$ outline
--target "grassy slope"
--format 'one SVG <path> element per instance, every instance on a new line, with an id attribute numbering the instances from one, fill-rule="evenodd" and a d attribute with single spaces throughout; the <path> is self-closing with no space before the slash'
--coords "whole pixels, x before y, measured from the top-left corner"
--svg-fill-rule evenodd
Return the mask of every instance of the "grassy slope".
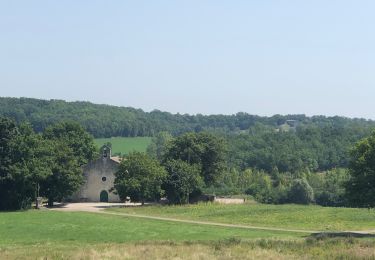
<path id="1" fill-rule="evenodd" d="M 111 209 L 112 210 L 129 213 L 171 217 L 185 219 L 190 219 L 206 221 L 213 221 L 225 223 L 240 224 L 248 224 L 248 225 L 311 230 L 327 230 L 331 231 L 350 230 L 362 230 L 375 229 L 375 210 L 344 208 L 335 208 L 315 206 L 281 205 L 248 204 L 236 205 L 223 205 L 214 203 L 181 206 L 156 206 L 133 208 Z"/>
<path id="2" fill-rule="evenodd" d="M 112 143 L 112 153 L 116 153 L 127 154 L 130 152 L 134 151 L 145 152 L 148 146 L 151 142 L 151 137 L 114 137 L 110 138 L 103 138 L 95 139 L 95 144 L 99 147 L 108 142 Z"/>

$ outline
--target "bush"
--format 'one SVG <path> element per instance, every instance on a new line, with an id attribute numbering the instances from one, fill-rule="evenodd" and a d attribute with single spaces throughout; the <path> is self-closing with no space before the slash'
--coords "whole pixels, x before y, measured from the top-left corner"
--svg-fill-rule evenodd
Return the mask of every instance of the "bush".
<path id="1" fill-rule="evenodd" d="M 252 184 L 246 189 L 245 193 L 248 195 L 252 195 L 255 199 L 257 201 L 263 203 L 271 203 L 273 202 L 272 197 L 272 181 L 270 177 L 270 176 L 263 172 L 260 172 L 254 171 L 252 177 Z"/>
<path id="2" fill-rule="evenodd" d="M 345 189 L 344 184 L 348 181 L 349 177 L 349 172 L 345 169 L 334 169 L 334 170 L 321 173 L 316 173 L 309 176 L 308 180 L 314 190 L 315 200 L 318 205 L 327 206 L 342 206 L 346 205 L 345 193 Z"/>
<path id="3" fill-rule="evenodd" d="M 288 197 L 290 190 L 290 188 L 281 184 L 279 184 L 279 185 L 273 188 L 272 189 L 270 199 L 271 197 L 271 201 L 270 202 L 274 204 L 280 204 L 287 203 L 288 201 Z"/>
<path id="4" fill-rule="evenodd" d="M 289 202 L 299 204 L 308 204 L 314 201 L 314 194 L 313 190 L 309 184 L 306 179 L 297 179 L 293 181 L 291 188 L 289 192 L 288 197 Z"/>

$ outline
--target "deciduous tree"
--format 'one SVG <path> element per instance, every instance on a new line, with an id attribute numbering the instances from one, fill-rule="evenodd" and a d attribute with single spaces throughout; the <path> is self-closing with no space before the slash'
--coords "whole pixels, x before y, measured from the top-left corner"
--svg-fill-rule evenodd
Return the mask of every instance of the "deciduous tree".
<path id="1" fill-rule="evenodd" d="M 115 178 L 114 187 L 119 196 L 124 201 L 128 195 L 133 201 L 138 201 L 144 204 L 146 200 L 156 200 L 160 198 L 163 193 L 161 186 L 166 176 L 165 169 L 161 166 L 157 160 L 151 158 L 144 153 L 134 152 L 128 155 L 120 164 L 118 172 L 115 173 Z"/>
<path id="2" fill-rule="evenodd" d="M 346 194 L 348 199 L 352 206 L 365 207 L 375 207 L 375 138 L 375 131 L 369 137 L 362 140 L 356 144 L 351 153 L 350 176 L 350 178 L 346 185 Z"/>
<path id="3" fill-rule="evenodd" d="M 168 174 L 163 186 L 165 190 L 168 199 L 170 203 L 177 204 L 184 204 L 189 203 L 189 199 L 192 193 L 197 193 L 203 185 L 203 181 L 200 175 L 200 165 L 191 165 L 181 160 L 172 160 L 165 163 L 165 167 Z"/>
<path id="4" fill-rule="evenodd" d="M 41 181 L 40 191 L 42 195 L 48 198 L 48 205 L 53 207 L 53 203 L 56 201 L 60 202 L 65 198 L 71 195 L 78 190 L 81 186 L 83 182 L 83 174 L 77 159 L 72 149 L 62 142 L 60 141 L 55 142 L 51 141 L 50 143 L 53 147 L 52 151 L 53 159 L 50 166 L 51 170 L 51 174 Z"/>
<path id="5" fill-rule="evenodd" d="M 200 165 L 200 170 L 202 178 L 207 186 L 214 185 L 217 181 L 225 168 L 226 143 L 223 139 L 212 134 L 203 132 L 204 133 L 188 133 L 173 139 L 170 143 L 169 147 L 164 156 L 164 161 L 173 160 L 181 160 L 193 165 L 195 164 Z"/>
<path id="6" fill-rule="evenodd" d="M 71 150 L 75 157 L 79 165 L 83 165 L 94 158 L 96 155 L 96 148 L 92 136 L 81 127 L 78 123 L 70 122 L 61 122 L 46 128 L 43 134 L 44 138 L 47 139 L 62 142 L 72 149 Z"/>
<path id="7" fill-rule="evenodd" d="M 11 120 L 4 118 L 0 118 L 0 206 L 0 210 L 11 210 L 24 208 L 28 208 L 37 194 L 38 184 L 44 178 L 51 174 L 49 166 L 50 166 L 51 158 L 48 145 L 43 140 L 40 135 L 35 134 L 30 126 L 26 124 L 18 126 Z"/>

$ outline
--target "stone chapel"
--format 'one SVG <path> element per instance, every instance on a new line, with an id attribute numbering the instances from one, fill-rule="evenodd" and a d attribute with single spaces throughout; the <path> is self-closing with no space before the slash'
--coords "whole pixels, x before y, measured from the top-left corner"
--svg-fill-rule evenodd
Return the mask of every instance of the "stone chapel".
<path id="1" fill-rule="evenodd" d="M 115 173 L 118 169 L 118 166 L 121 160 L 119 157 L 111 157 L 111 150 L 109 146 L 104 146 L 100 149 L 101 155 L 99 159 L 90 162 L 82 167 L 83 171 L 84 183 L 81 188 L 77 193 L 72 196 L 72 201 L 77 202 L 120 202 L 119 196 L 113 192 L 113 189 L 115 177 Z"/>

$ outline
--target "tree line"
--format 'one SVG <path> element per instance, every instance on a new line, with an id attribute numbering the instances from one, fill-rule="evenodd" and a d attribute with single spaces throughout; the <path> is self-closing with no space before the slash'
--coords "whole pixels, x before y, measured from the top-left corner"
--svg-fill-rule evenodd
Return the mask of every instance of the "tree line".
<path id="1" fill-rule="evenodd" d="M 191 132 L 175 137 L 164 131 L 155 136 L 146 153 L 132 152 L 121 163 L 115 175 L 114 190 L 122 200 L 129 196 L 134 201 L 158 200 L 165 195 L 172 204 L 184 204 L 194 200 L 202 194 L 213 193 L 217 195 L 240 194 L 247 194 L 264 203 L 315 203 L 326 206 L 349 206 L 374 207 L 375 183 L 375 132 L 355 144 L 351 149 L 348 169 L 336 168 L 321 172 L 313 172 L 308 168 L 298 171 L 281 171 L 276 167 L 269 171 L 254 167 L 236 168 L 228 161 L 230 150 L 228 140 L 219 135 L 207 132 Z M 40 133 L 36 133 L 29 124 L 17 124 L 10 118 L 0 118 L 0 210 L 10 210 L 28 208 L 38 196 L 46 197 L 50 206 L 56 201 L 61 201 L 76 192 L 83 183 L 82 165 L 96 158 L 98 154 L 91 135 L 75 122 L 61 122 L 50 126 Z"/>
<path id="2" fill-rule="evenodd" d="M 187 203 L 189 196 L 205 193 L 220 195 L 246 194 L 250 195 L 258 201 L 264 203 L 294 203 L 305 204 L 314 203 L 324 206 L 344 206 L 375 207 L 375 202 L 373 198 L 375 194 L 375 132 L 348 148 L 348 168 L 340 168 L 334 167 L 328 170 L 320 171 L 312 171 L 308 167 L 296 169 L 292 171 L 281 171 L 276 167 L 269 170 L 249 166 L 242 168 L 237 168 L 228 162 L 229 154 L 234 151 L 227 150 L 229 145 L 226 139 L 210 133 L 189 133 L 173 138 L 169 133 L 163 132 L 154 137 L 152 142 L 147 151 L 148 155 L 167 169 L 167 184 L 172 183 L 174 187 L 183 187 L 182 183 L 196 183 L 195 189 L 190 188 L 188 193 L 181 193 L 168 196 L 172 202 Z M 172 169 L 183 169 L 174 164 L 174 160 L 195 168 L 199 174 L 194 173 L 193 168 L 180 171 Z M 187 176 L 200 176 L 200 180 L 183 182 Z M 176 196 L 180 199 L 175 200 Z"/>
<path id="3" fill-rule="evenodd" d="M 249 168 L 255 168 L 271 173 L 275 171 L 295 173 L 303 171 L 309 171 L 313 172 L 330 170 L 336 168 L 346 168 L 349 166 L 350 156 L 349 152 L 352 146 L 361 139 L 369 135 L 373 128 L 360 126 L 353 124 L 345 124 L 341 126 L 329 125 L 300 125 L 293 131 L 284 132 L 282 131 L 277 131 L 272 127 L 266 125 L 259 124 L 240 134 L 231 134 L 225 135 L 229 145 L 228 162 L 229 166 L 242 170 Z"/>
<path id="4" fill-rule="evenodd" d="M 262 117 L 241 113 L 234 115 L 213 115 L 209 116 L 172 114 L 166 112 L 154 111 L 148 113 L 138 109 L 94 104 L 87 102 L 67 102 L 59 100 L 43 100 L 24 98 L 0 98 L 0 116 L 6 116 L 12 118 L 18 123 L 29 122 L 35 132 L 41 133 L 49 126 L 62 121 L 72 121 L 77 122 L 87 131 L 95 137 L 132 136 L 155 136 L 161 132 L 167 132 L 173 136 L 177 136 L 189 132 L 210 132 L 224 138 L 228 144 L 227 163 L 229 167 L 241 170 L 249 168 L 263 170 L 269 173 L 275 171 L 296 173 L 302 171 L 325 171 L 335 168 L 346 168 L 349 164 L 349 151 L 352 146 L 361 139 L 370 134 L 375 127 L 375 122 L 370 120 L 320 116 L 308 117 L 301 115 Z M 291 128 L 285 123 L 289 120 L 294 120 L 298 124 Z"/>
<path id="5" fill-rule="evenodd" d="M 243 113 L 238 113 L 234 115 L 203 115 L 173 114 L 156 110 L 149 112 L 145 112 L 140 109 L 136 109 L 129 107 L 120 107 L 94 104 L 89 102 L 67 102 L 60 100 L 44 100 L 28 98 L 12 98 L 0 97 L 0 116 L 8 117 L 14 119 L 17 123 L 26 122 L 30 122 L 35 132 L 41 132 L 50 125 L 63 121 L 71 121 L 78 122 L 82 127 L 96 138 L 120 136 L 128 137 L 141 136 L 153 136 L 162 131 L 170 132 L 174 137 L 189 132 L 200 132 L 204 131 L 215 132 L 225 134 L 239 134 L 245 132 L 259 124 L 275 129 L 284 124 L 288 120 L 296 120 L 301 127 L 305 126 L 319 128 L 325 127 L 339 130 L 349 128 L 354 128 L 358 129 L 360 133 L 371 127 L 375 127 L 375 122 L 363 119 L 352 119 L 341 117 L 328 117 L 320 116 L 308 117 L 304 115 L 286 115 L 288 116 L 277 115 L 270 117 L 264 117 Z"/>

